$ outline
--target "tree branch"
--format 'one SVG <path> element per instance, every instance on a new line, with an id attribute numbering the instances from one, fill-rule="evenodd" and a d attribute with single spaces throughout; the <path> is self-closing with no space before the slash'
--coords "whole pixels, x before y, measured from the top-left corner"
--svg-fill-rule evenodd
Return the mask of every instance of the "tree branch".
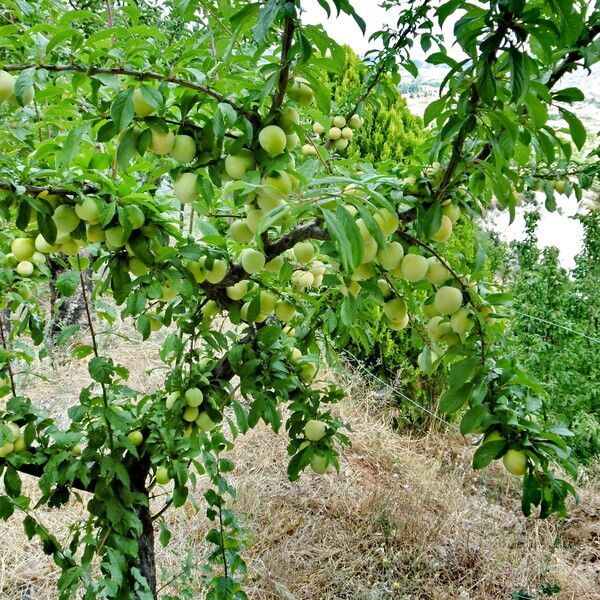
<path id="1" fill-rule="evenodd" d="M 227 103 L 238 112 L 246 117 L 254 123 L 257 122 L 258 117 L 255 113 L 248 111 L 223 95 L 213 89 L 181 78 L 150 71 L 141 71 L 132 69 L 117 67 L 96 67 L 92 66 L 88 67 L 77 65 L 53 65 L 41 63 L 39 64 L 27 64 L 5 65 L 1 68 L 8 72 L 16 72 L 31 68 L 53 72 L 79 72 L 91 76 L 98 74 L 103 74 L 122 75 L 134 77 L 140 80 L 154 80 L 163 81 L 193 90 L 204 94 L 210 96 L 219 102 Z"/>
<path id="2" fill-rule="evenodd" d="M 78 192 L 64 188 L 48 186 L 22 185 L 8 182 L 0 180 L 0 189 L 15 192 L 19 186 L 20 187 L 24 188 L 27 193 L 33 196 L 37 196 L 45 191 L 48 195 L 67 196 L 77 196 L 81 193 L 86 194 L 96 194 L 99 190 L 94 184 L 88 183 L 84 184 L 80 192 Z"/>
<path id="3" fill-rule="evenodd" d="M 286 15 L 284 22 L 284 29 L 282 39 L 282 45 L 280 59 L 280 66 L 277 92 L 275 93 L 270 111 L 271 114 L 275 113 L 281 106 L 284 100 L 290 75 L 290 62 L 289 53 L 292 45 L 296 24 L 296 7 L 294 2 L 288 2 L 287 5 L 292 7 L 293 14 Z"/>

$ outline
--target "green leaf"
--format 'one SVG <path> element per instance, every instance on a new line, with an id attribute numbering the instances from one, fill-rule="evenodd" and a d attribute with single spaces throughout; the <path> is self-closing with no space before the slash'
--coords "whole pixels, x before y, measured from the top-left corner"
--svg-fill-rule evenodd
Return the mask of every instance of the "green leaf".
<path id="1" fill-rule="evenodd" d="M 586 142 L 587 136 L 586 130 L 580 119 L 573 113 L 565 109 L 560 109 L 561 114 L 567 123 L 568 124 L 571 136 L 578 150 L 581 151 Z"/>
<path id="2" fill-rule="evenodd" d="M 463 416 L 461 420 L 460 427 L 461 434 L 465 435 L 472 432 L 478 428 L 482 422 L 489 414 L 486 407 L 481 404 L 477 404 L 469 409 Z"/>
<path id="3" fill-rule="evenodd" d="M 449 383 L 452 388 L 456 388 L 461 386 L 472 378 L 478 366 L 478 359 L 471 357 L 466 358 L 453 364 L 452 365 L 449 372 Z"/>
<path id="4" fill-rule="evenodd" d="M 79 284 L 79 273 L 72 271 L 63 273 L 57 278 L 56 285 L 57 289 L 61 295 L 68 297 L 72 296 L 75 292 Z"/>
<path id="5" fill-rule="evenodd" d="M 472 386 L 471 384 L 466 384 L 456 388 L 450 388 L 443 393 L 440 399 L 439 410 L 443 413 L 456 413 L 467 401 L 469 399 Z"/>
<path id="6" fill-rule="evenodd" d="M 117 133 L 123 130 L 134 120 L 133 93 L 133 88 L 127 88 L 116 95 L 111 105 L 110 111 Z"/>
<path id="7" fill-rule="evenodd" d="M 111 358 L 104 357 L 93 357 L 88 364 L 88 370 L 92 378 L 99 383 L 107 384 L 111 383 L 113 372 L 114 374 L 114 364 Z"/>
<path id="8" fill-rule="evenodd" d="M 523 54 L 515 48 L 511 48 L 509 53 L 510 59 L 510 69 L 511 87 L 512 91 L 511 98 L 512 102 L 518 102 L 525 94 L 528 80 L 526 74 Z"/>
<path id="9" fill-rule="evenodd" d="M 481 469 L 486 467 L 494 460 L 501 456 L 506 445 L 506 441 L 502 440 L 484 443 L 483 443 L 474 454 L 473 459 L 473 469 Z"/>
<path id="10" fill-rule="evenodd" d="M 31 92 L 34 82 L 35 71 L 36 71 L 35 67 L 31 67 L 20 72 L 15 82 L 14 93 L 18 103 L 20 106 L 24 106 L 29 99 L 28 97 Z"/>
<path id="11" fill-rule="evenodd" d="M 88 128 L 88 124 L 84 124 L 71 130 L 68 135 L 61 150 L 57 156 L 60 165 L 65 166 L 69 165 L 77 155 L 84 134 Z"/>

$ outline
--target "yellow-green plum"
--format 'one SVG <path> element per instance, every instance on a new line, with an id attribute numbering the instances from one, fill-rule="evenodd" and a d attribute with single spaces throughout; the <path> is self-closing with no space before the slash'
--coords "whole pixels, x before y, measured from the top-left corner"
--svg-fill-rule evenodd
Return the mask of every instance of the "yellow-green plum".
<path id="1" fill-rule="evenodd" d="M 186 390 L 184 395 L 187 405 L 193 407 L 197 407 L 201 405 L 204 397 L 202 392 L 198 387 L 193 387 Z"/>
<path id="2" fill-rule="evenodd" d="M 458 311 L 462 305 L 463 300 L 463 296 L 461 291 L 454 287 L 448 286 L 442 286 L 436 293 L 434 303 L 436 308 L 441 315 L 451 315 Z"/>
<path id="3" fill-rule="evenodd" d="M 325 132 L 325 128 L 321 123 L 317 122 L 315 122 L 312 127 L 313 131 L 316 135 L 321 135 Z"/>
<path id="4" fill-rule="evenodd" d="M 446 216 L 450 219 L 452 223 L 456 223 L 460 217 L 461 213 L 461 209 L 459 205 L 451 203 L 445 204 L 442 208 L 442 214 Z"/>
<path id="5" fill-rule="evenodd" d="M 307 81 L 300 77 L 295 77 L 288 89 L 287 95 L 290 100 L 294 101 L 303 106 L 309 106 L 314 100 L 314 92 L 309 86 Z"/>
<path id="6" fill-rule="evenodd" d="M 453 331 L 459 335 L 463 335 L 469 332 L 473 327 L 475 323 L 468 308 L 462 307 L 458 310 L 451 316 L 450 321 Z"/>
<path id="7" fill-rule="evenodd" d="M 444 242 L 448 240 L 451 236 L 453 229 L 452 221 L 448 216 L 442 215 L 441 219 L 441 223 L 439 228 L 436 233 L 432 237 L 432 239 L 438 242 Z"/>
<path id="8" fill-rule="evenodd" d="M 226 288 L 226 294 L 231 300 L 238 301 L 245 297 L 248 292 L 250 282 L 247 280 L 242 280 Z"/>
<path id="9" fill-rule="evenodd" d="M 17 238 L 12 241 L 11 246 L 11 250 L 16 260 L 20 261 L 29 260 L 33 255 L 36 249 L 35 245 L 35 241 L 31 238 Z"/>
<path id="10" fill-rule="evenodd" d="M 265 266 L 265 255 L 258 250 L 247 248 L 240 253 L 240 261 L 243 269 L 249 274 L 256 274 Z"/>
<path id="11" fill-rule="evenodd" d="M 199 411 L 198 407 L 194 406 L 187 406 L 183 414 L 183 419 L 187 422 L 193 422 L 197 419 L 199 415 Z"/>
<path id="12" fill-rule="evenodd" d="M 124 207 L 125 212 L 131 228 L 135 230 L 140 228 L 144 225 L 145 221 L 145 217 L 144 213 L 141 208 L 133 204 L 129 204 Z"/>
<path id="13" fill-rule="evenodd" d="M 175 136 L 171 130 L 166 131 L 161 131 L 156 129 L 152 129 L 151 132 L 150 150 L 154 153 L 160 155 L 166 155 L 170 153 L 174 145 Z"/>
<path id="14" fill-rule="evenodd" d="M 183 134 L 175 136 L 172 148 L 170 152 L 171 156 L 177 161 L 181 163 L 189 163 L 194 160 L 196 153 L 196 145 L 195 141 L 191 136 Z"/>
<path id="15" fill-rule="evenodd" d="M 15 77 L 11 74 L 3 70 L 0 70 L 0 102 L 9 99 L 14 93 L 15 81 Z"/>
<path id="16" fill-rule="evenodd" d="M 321 475 L 326 473 L 328 466 L 328 462 L 326 457 L 322 455 L 316 454 L 312 456 L 310 464 L 312 470 L 317 474 Z"/>
<path id="17" fill-rule="evenodd" d="M 433 256 L 427 259 L 428 263 L 428 267 L 426 276 L 426 280 L 433 285 L 440 286 L 444 284 L 450 277 L 450 273 L 437 257 Z"/>
<path id="18" fill-rule="evenodd" d="M 244 220 L 234 220 L 230 225 L 229 230 L 229 234 L 233 240 L 241 244 L 246 244 L 251 242 L 254 237 L 254 233 L 250 229 L 246 221 Z"/>
<path id="19" fill-rule="evenodd" d="M 156 474 L 156 482 L 160 485 L 167 485 L 171 479 L 167 467 L 162 466 L 157 469 Z"/>
<path id="20" fill-rule="evenodd" d="M 407 304 L 403 298 L 395 298 L 384 303 L 383 310 L 384 313 L 390 321 L 403 321 L 407 313 Z"/>
<path id="21" fill-rule="evenodd" d="M 210 300 L 204 304 L 201 309 L 201 313 L 206 317 L 210 319 L 220 313 L 220 307 L 215 300 Z"/>
<path id="22" fill-rule="evenodd" d="M 113 248 L 120 248 L 124 246 L 126 241 L 124 237 L 125 233 L 123 227 L 119 225 L 106 229 L 105 234 L 106 244 Z"/>
<path id="23" fill-rule="evenodd" d="M 140 430 L 135 430 L 130 432 L 129 432 L 127 436 L 128 441 L 135 447 L 138 447 L 143 441 L 143 435 Z"/>
<path id="24" fill-rule="evenodd" d="M 306 264 L 310 262 L 314 257 L 316 252 L 314 247 L 308 240 L 303 242 L 297 242 L 293 247 L 293 251 L 294 255 L 299 262 Z"/>
<path id="25" fill-rule="evenodd" d="M 295 132 L 295 128 L 300 124 L 300 116 L 298 112 L 294 109 L 290 107 L 286 107 L 281 111 L 279 121 L 280 126 L 286 134 L 289 134 Z"/>
<path id="26" fill-rule="evenodd" d="M 206 276 L 206 280 L 211 283 L 214 284 L 221 282 L 225 277 L 227 273 L 228 268 L 228 264 L 225 260 L 221 259 L 215 259 L 211 270 L 205 269 Z"/>
<path id="27" fill-rule="evenodd" d="M 259 145 L 265 150 L 269 156 L 274 157 L 284 152 L 287 144 L 287 138 L 284 130 L 277 126 L 273 125 L 269 125 L 261 130 L 259 134 Z"/>
<path id="28" fill-rule="evenodd" d="M 86 236 L 89 242 L 94 243 L 101 242 L 105 241 L 106 237 L 104 231 L 100 225 L 91 225 L 86 227 Z"/>
<path id="29" fill-rule="evenodd" d="M 184 204 L 191 204 L 198 196 L 197 185 L 197 173 L 186 172 L 179 175 L 179 176 L 174 183 L 173 188 L 175 196 Z"/>
<path id="30" fill-rule="evenodd" d="M 281 322 L 287 323 L 293 319 L 296 313 L 294 305 L 289 302 L 285 300 L 279 300 L 275 306 L 275 315 Z"/>
<path id="31" fill-rule="evenodd" d="M 55 244 L 51 244 L 47 242 L 41 233 L 36 236 L 34 244 L 35 248 L 38 252 L 47 253 L 51 253 L 59 251 L 59 246 Z"/>
<path id="32" fill-rule="evenodd" d="M 79 218 L 89 224 L 98 224 L 100 220 L 99 211 L 100 206 L 97 200 L 91 197 L 86 197 L 82 203 L 75 205 L 75 212 Z"/>
<path id="33" fill-rule="evenodd" d="M 128 262 L 128 268 L 131 273 L 137 277 L 140 277 L 144 275 L 149 272 L 149 267 L 137 257 L 131 257 Z"/>
<path id="34" fill-rule="evenodd" d="M 524 452 L 519 450 L 510 449 L 503 455 L 503 463 L 506 469 L 512 474 L 516 476 L 523 476 L 527 470 L 527 456 Z"/>
<path id="35" fill-rule="evenodd" d="M 78 227 L 81 221 L 75 210 L 71 205 L 63 204 L 57 207 L 54 212 L 52 217 L 57 229 L 58 233 L 63 234 L 70 234 Z"/>
<path id="36" fill-rule="evenodd" d="M 327 137 L 331 140 L 335 141 L 341 139 L 342 135 L 342 132 L 340 128 L 334 126 L 329 129 L 327 133 Z"/>
<path id="37" fill-rule="evenodd" d="M 403 246 L 398 242 L 394 241 L 387 244 L 377 255 L 379 262 L 384 269 L 390 271 L 400 268 L 404 254 Z"/>
<path id="38" fill-rule="evenodd" d="M 20 261 L 17 265 L 15 270 L 19 276 L 24 277 L 30 277 L 34 272 L 34 265 L 29 261 Z"/>
<path id="39" fill-rule="evenodd" d="M 311 441 L 316 442 L 320 440 L 325 436 L 326 430 L 326 425 L 322 420 L 311 419 L 305 424 L 304 431 L 306 438 Z"/>
<path id="40" fill-rule="evenodd" d="M 196 424 L 199 429 L 204 432 L 208 432 L 212 430 L 216 425 L 216 424 L 210 417 L 206 411 L 202 411 L 198 416 L 196 420 Z"/>
<path id="41" fill-rule="evenodd" d="M 235 154 L 229 155 L 225 158 L 225 169 L 228 175 L 235 180 L 241 180 L 247 172 L 255 169 L 256 165 L 255 157 L 250 150 L 244 148 Z"/>
<path id="42" fill-rule="evenodd" d="M 134 112 L 138 117 L 143 118 L 153 113 L 155 109 L 151 104 L 147 102 L 140 88 L 135 88 L 132 96 Z"/>
<path id="43" fill-rule="evenodd" d="M 341 131 L 342 138 L 349 140 L 351 140 L 352 139 L 354 135 L 354 131 L 349 127 L 343 127 Z"/>
<path id="44" fill-rule="evenodd" d="M 407 280 L 414 283 L 425 279 L 428 267 L 428 262 L 426 258 L 420 255 L 410 253 L 405 255 L 402 261 L 400 268 L 401 274 Z"/>

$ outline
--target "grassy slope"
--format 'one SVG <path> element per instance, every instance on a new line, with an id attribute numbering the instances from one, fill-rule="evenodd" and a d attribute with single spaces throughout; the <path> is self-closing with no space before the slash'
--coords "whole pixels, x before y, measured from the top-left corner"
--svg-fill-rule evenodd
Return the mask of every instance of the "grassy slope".
<path id="1" fill-rule="evenodd" d="M 600 488 L 591 484 L 584 490 L 581 507 L 575 509 L 568 520 L 543 522 L 521 517 L 516 482 L 498 465 L 480 474 L 470 470 L 471 447 L 459 434 L 432 432 L 419 438 L 390 431 L 381 415 L 389 415 L 380 394 L 375 394 L 355 372 L 337 376 L 348 391 L 349 399 L 337 408 L 353 428 L 353 446 L 342 453 L 340 473 L 319 477 L 309 472 L 297 483 L 291 484 L 285 476 L 286 440 L 263 426 L 241 438 L 231 457 L 237 465 L 232 481 L 239 492 L 237 510 L 244 513 L 243 521 L 251 535 L 248 548 L 249 572 L 246 588 L 252 599 L 381 599 L 498 600 L 510 597 L 511 592 L 524 587 L 532 593 L 545 583 L 559 584 L 563 590 L 556 598 L 578 600 L 600 599 L 600 578 L 597 565 L 600 560 Z M 0 599 L 21 600 L 28 586 L 33 600 L 55 600 L 56 568 L 35 543 L 26 543 L 18 516 L 0 525 Z M 167 513 L 174 539 L 166 550 L 158 550 L 165 581 L 177 573 L 181 558 L 191 551 L 199 561 L 205 550 L 206 518 L 189 503 L 183 510 Z M 28 392 L 58 415 L 75 400 L 73 381 L 87 381 L 85 364 L 45 371 L 49 382 L 27 377 L 21 380 Z M 160 371 L 147 378 L 144 371 L 157 365 L 158 342 L 141 346 L 112 337 L 110 344 L 112 358 L 131 368 L 133 388 L 160 385 Z M 68 515 L 56 510 L 38 511 L 38 515 L 53 532 L 64 533 L 64 524 L 82 511 L 73 503 Z M 200 488 L 194 496 L 201 499 Z"/>

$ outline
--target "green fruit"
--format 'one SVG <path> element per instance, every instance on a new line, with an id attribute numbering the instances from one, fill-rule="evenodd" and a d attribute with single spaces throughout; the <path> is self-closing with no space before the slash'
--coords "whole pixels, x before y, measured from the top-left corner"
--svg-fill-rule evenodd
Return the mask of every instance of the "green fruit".
<path id="1" fill-rule="evenodd" d="M 201 390 L 197 387 L 193 387 L 188 389 L 185 393 L 185 399 L 188 406 L 193 407 L 197 407 L 201 405 L 203 400 L 203 394 Z"/>
<path id="2" fill-rule="evenodd" d="M 389 328 L 395 331 L 400 331 L 406 328 L 409 322 L 409 317 L 407 313 L 406 315 L 400 319 L 394 320 L 390 320 L 388 324 Z"/>
<path id="3" fill-rule="evenodd" d="M 4 458 L 10 454 L 13 451 L 14 447 L 13 443 L 9 442 L 5 442 L 1 447 L 0 445 L 0 458 Z"/>
<path id="4" fill-rule="evenodd" d="M 16 452 L 20 452 L 25 450 L 26 448 L 25 440 L 24 436 L 20 435 L 15 438 L 15 440 L 13 444 L 13 451 Z"/>
<path id="5" fill-rule="evenodd" d="M 196 420 L 196 424 L 200 430 L 204 432 L 208 432 L 212 430 L 216 425 L 216 424 L 210 417 L 206 411 L 202 411 L 198 416 Z"/>
<path id="6" fill-rule="evenodd" d="M 442 215 L 441 219 L 441 223 L 439 228 L 436 233 L 432 237 L 432 239 L 438 242 L 444 242 L 448 240 L 452 234 L 453 228 L 452 222 L 450 218 L 446 215 Z"/>
<path id="7" fill-rule="evenodd" d="M 425 279 L 428 267 L 428 262 L 426 258 L 420 255 L 408 253 L 402 260 L 400 268 L 401 273 L 404 278 L 411 282 L 417 282 Z"/>
<path id="8" fill-rule="evenodd" d="M 343 139 L 343 138 L 335 141 L 334 146 L 336 150 L 341 151 L 345 150 L 348 147 L 349 143 L 348 139 Z"/>
<path id="9" fill-rule="evenodd" d="M 402 322 L 405 318 L 407 314 L 407 306 L 406 301 L 402 298 L 395 298 L 386 302 L 383 307 L 383 311 L 387 318 L 392 321 Z"/>
<path id="10" fill-rule="evenodd" d="M 284 258 L 280 255 L 274 258 L 265 264 L 265 269 L 269 272 L 275 273 L 279 271 L 282 267 L 284 263 Z"/>
<path id="11" fill-rule="evenodd" d="M 426 276 L 426 280 L 433 285 L 440 286 L 450 278 L 450 271 L 434 256 L 427 259 L 428 261 L 428 267 Z"/>
<path id="12" fill-rule="evenodd" d="M 348 121 L 348 126 L 352 128 L 352 129 L 356 129 L 362 125 L 363 121 L 362 117 L 357 114 L 354 114 Z"/>
<path id="13" fill-rule="evenodd" d="M 328 466 L 328 462 L 326 457 L 322 455 L 315 454 L 311 459 L 310 465 L 312 470 L 317 474 L 321 475 L 326 473 Z"/>
<path id="14" fill-rule="evenodd" d="M 205 272 L 206 280 L 212 284 L 216 284 L 222 281 L 225 277 L 227 273 L 228 269 L 228 264 L 225 260 L 221 259 L 215 259 L 213 262 L 213 266 L 211 270 L 205 268 Z"/>
<path id="15" fill-rule="evenodd" d="M 144 275 L 149 272 L 149 267 L 139 259 L 136 257 L 131 257 L 128 262 L 128 268 L 131 273 L 137 277 L 140 277 Z"/>
<path id="16" fill-rule="evenodd" d="M 11 74 L 3 70 L 0 70 L 0 102 L 9 99 L 14 93 L 15 81 L 16 81 L 15 77 Z"/>
<path id="17" fill-rule="evenodd" d="M 149 149 L 156 154 L 163 155 L 170 153 L 173 148 L 175 136 L 172 131 L 169 130 L 165 132 L 154 129 L 151 129 L 151 139 Z"/>
<path id="18" fill-rule="evenodd" d="M 404 254 L 404 250 L 402 246 L 399 242 L 390 242 L 381 250 L 380 250 L 377 257 L 382 267 L 386 270 L 390 271 L 400 268 Z"/>
<path id="19" fill-rule="evenodd" d="M 165 405 L 168 410 L 172 409 L 177 400 L 179 399 L 181 395 L 179 391 L 175 391 L 171 392 L 167 395 Z"/>
<path id="20" fill-rule="evenodd" d="M 165 485 L 169 483 L 171 478 L 166 467 L 162 466 L 157 469 L 156 474 L 156 482 L 160 485 Z"/>
<path id="21" fill-rule="evenodd" d="M 314 257 L 316 252 L 314 246 L 308 240 L 303 242 L 297 242 L 293 247 L 293 253 L 297 260 L 303 264 L 309 263 Z"/>
<path id="22" fill-rule="evenodd" d="M 173 299 L 177 295 L 177 291 L 173 285 L 170 281 L 166 281 L 162 287 L 162 291 L 161 302 L 168 302 Z"/>
<path id="23" fill-rule="evenodd" d="M 527 470 L 527 455 L 523 451 L 510 449 L 503 455 L 503 462 L 506 469 L 512 474 L 516 476 L 523 476 Z"/>
<path id="24" fill-rule="evenodd" d="M 16 269 L 17 274 L 23 277 L 27 277 L 31 276 L 34 272 L 34 266 L 31 262 L 27 261 L 22 261 L 17 264 Z"/>
<path id="25" fill-rule="evenodd" d="M 149 320 L 151 331 L 155 332 L 161 329 L 163 325 L 162 321 L 160 319 L 153 315 L 147 314 Z"/>
<path id="26" fill-rule="evenodd" d="M 272 174 L 263 178 L 263 184 L 260 191 L 266 196 L 273 199 L 278 200 L 282 199 L 288 195 L 292 190 L 293 186 L 290 176 L 284 171 L 277 171 Z"/>
<path id="27" fill-rule="evenodd" d="M 307 363 L 302 365 L 299 372 L 299 376 L 302 381 L 307 384 L 313 381 L 313 380 L 316 375 L 317 371 L 317 367 L 312 363 Z"/>
<path id="28" fill-rule="evenodd" d="M 17 286 L 16 286 L 14 291 L 24 300 L 29 300 L 32 296 L 32 292 L 30 288 L 26 285 L 22 283 Z M 1 378 L 0 381 L 1 383 Z"/>
<path id="29" fill-rule="evenodd" d="M 286 149 L 289 153 L 290 152 L 296 148 L 300 143 L 300 138 L 296 132 L 289 134 L 286 135 L 287 138 Z"/>
<path id="30" fill-rule="evenodd" d="M 436 293 L 434 303 L 435 307 L 441 315 L 449 315 L 453 314 L 460 309 L 463 301 L 463 295 L 459 289 L 449 286 L 442 286 Z"/>
<path id="31" fill-rule="evenodd" d="M 86 227 L 86 235 L 89 242 L 92 243 L 103 242 L 106 238 L 104 231 L 100 225 L 91 225 Z"/>
<path id="32" fill-rule="evenodd" d="M 287 138 L 284 130 L 279 127 L 274 125 L 270 125 L 262 129 L 259 134 L 259 143 L 269 156 L 274 157 L 284 152 L 287 142 Z"/>
<path id="33" fill-rule="evenodd" d="M 286 134 L 289 134 L 295 132 L 295 128 L 300 124 L 300 118 L 299 113 L 294 109 L 289 107 L 282 110 L 280 114 L 279 122 L 280 126 Z"/>
<path id="34" fill-rule="evenodd" d="M 259 233 L 259 225 L 264 213 L 262 210 L 256 209 L 247 209 L 247 215 L 246 222 L 248 227 L 253 234 Z"/>
<path id="35" fill-rule="evenodd" d="M 454 332 L 460 335 L 463 335 L 469 332 L 473 328 L 475 324 L 470 312 L 468 308 L 462 307 L 453 314 L 450 319 L 451 326 Z"/>
<path id="36" fill-rule="evenodd" d="M 25 261 L 30 259 L 33 255 L 36 249 L 34 240 L 30 238 L 17 238 L 11 242 L 11 250 L 16 260 L 21 261 Z"/>
<path id="37" fill-rule="evenodd" d="M 381 209 L 373 215 L 374 219 L 378 224 L 381 230 L 386 237 L 390 236 L 393 233 L 398 229 L 400 223 L 397 214 L 391 212 L 386 209 Z"/>
<path id="38" fill-rule="evenodd" d="M 125 233 L 123 227 L 119 225 L 106 229 L 105 234 L 105 239 L 107 244 L 112 248 L 116 249 L 120 248 L 124 246 L 126 241 L 124 238 Z"/>
<path id="39" fill-rule="evenodd" d="M 198 197 L 197 182 L 197 174 L 189 172 L 185 173 L 182 173 L 174 182 L 173 188 L 175 196 L 184 204 L 190 204 Z"/>
<path id="40" fill-rule="evenodd" d="M 80 248 L 79 244 L 75 240 L 71 239 L 66 239 L 60 246 L 60 252 L 70 256 L 74 256 L 78 253 Z"/>
<path id="41" fill-rule="evenodd" d="M 341 132 L 342 136 L 343 139 L 350 140 L 353 138 L 354 134 L 353 130 L 349 127 L 344 127 Z"/>
<path id="42" fill-rule="evenodd" d="M 194 160 L 196 153 L 196 144 L 193 138 L 190 136 L 182 134 L 175 136 L 173 146 L 170 152 L 171 156 L 180 163 L 188 163 Z"/>
<path id="43" fill-rule="evenodd" d="M 326 424 L 322 421 L 313 419 L 307 422 L 304 428 L 304 432 L 307 439 L 311 441 L 316 442 L 320 440 L 325 436 L 326 430 Z"/>
<path id="44" fill-rule="evenodd" d="M 482 444 L 484 444 L 497 441 L 504 441 L 505 439 L 501 432 L 497 429 L 492 431 L 484 437 Z"/>
<path id="45" fill-rule="evenodd" d="M 248 292 L 249 280 L 241 280 L 235 284 L 226 288 L 226 293 L 228 297 L 232 300 L 237 301 L 241 300 Z"/>
<path id="46" fill-rule="evenodd" d="M 244 249 L 240 254 L 240 259 L 243 269 L 249 274 L 256 274 L 265 266 L 265 255 L 258 251 L 253 249 Z"/>
<path id="47" fill-rule="evenodd" d="M 327 133 L 327 137 L 331 140 L 335 141 L 341 139 L 342 133 L 340 128 L 336 127 L 331 127 Z"/>
<path id="48" fill-rule="evenodd" d="M 449 203 L 442 206 L 442 214 L 446 216 L 450 219 L 452 223 L 456 223 L 461 215 L 461 207 L 455 204 Z"/>
<path id="49" fill-rule="evenodd" d="M 43 253 L 49 253 L 56 252 L 60 249 L 58 245 L 49 244 L 42 235 L 43 234 L 38 234 L 35 239 L 34 245 L 36 250 Z"/>
<path id="50" fill-rule="evenodd" d="M 183 419 L 187 422 L 193 422 L 197 419 L 199 414 L 199 410 L 197 406 L 187 406 L 183 414 Z"/>
<path id="51" fill-rule="evenodd" d="M 132 95 L 134 112 L 138 117 L 143 118 L 153 113 L 155 108 L 146 101 L 140 88 L 135 88 Z"/>
<path id="52" fill-rule="evenodd" d="M 63 234 L 69 234 L 75 230 L 80 224 L 80 219 L 72 206 L 64 204 L 56 208 L 52 217 L 56 226 L 58 233 Z"/>
<path id="53" fill-rule="evenodd" d="M 133 230 L 140 229 L 144 225 L 145 221 L 145 217 L 144 213 L 141 208 L 135 205 L 131 204 L 125 206 L 124 209 L 125 212 L 129 221 L 130 225 Z"/>
<path id="54" fill-rule="evenodd" d="M 303 156 L 316 156 L 319 154 L 318 153 L 315 147 L 311 144 L 306 144 L 302 146 L 301 151 Z"/>
<path id="55" fill-rule="evenodd" d="M 299 77 L 294 79 L 287 92 L 287 95 L 290 100 L 294 101 L 303 106 L 309 106 L 314 100 L 314 94 L 312 89 L 307 84 L 308 82 L 304 79 Z"/>
<path id="56" fill-rule="evenodd" d="M 346 126 L 346 119 L 342 116 L 335 116 L 332 120 L 332 125 L 340 129 Z"/>
<path id="57" fill-rule="evenodd" d="M 31 262 L 32 262 L 36 265 L 40 266 L 45 264 L 46 262 L 46 258 L 42 253 L 35 251 L 31 258 Z"/>
<path id="58" fill-rule="evenodd" d="M 139 430 L 135 430 L 128 433 L 127 438 L 130 443 L 135 447 L 138 447 L 143 441 L 143 435 Z"/>
<path id="59" fill-rule="evenodd" d="M 297 290 L 301 290 L 312 286 L 315 280 L 314 276 L 311 272 L 303 271 L 298 270 L 293 272 L 292 277 L 292 282 Z"/>
<path id="60" fill-rule="evenodd" d="M 284 300 L 279 300 L 275 306 L 275 315 L 281 322 L 287 323 L 293 319 L 296 313 L 294 305 Z"/>
<path id="61" fill-rule="evenodd" d="M 221 312 L 220 306 L 213 300 L 209 300 L 203 305 L 201 309 L 201 313 L 206 317 L 210 319 L 214 317 Z"/>
<path id="62" fill-rule="evenodd" d="M 79 218 L 89 224 L 99 224 L 99 205 L 97 200 L 90 197 L 86 197 L 81 204 L 77 204 L 74 209 Z"/>
<path id="63" fill-rule="evenodd" d="M 324 127 L 321 123 L 315 122 L 312 127 L 313 131 L 316 135 L 321 135 L 325 132 L 325 128 Z"/>
<path id="64" fill-rule="evenodd" d="M 249 243 L 253 240 L 254 236 L 253 232 L 249 228 L 245 220 L 237 220 L 230 223 L 229 234 L 233 240 L 241 244 L 245 244 Z"/>
<path id="65" fill-rule="evenodd" d="M 229 155 L 225 158 L 225 171 L 233 180 L 241 180 L 247 172 L 255 169 L 256 165 L 255 157 L 250 150 L 243 148 L 237 154 Z"/>

